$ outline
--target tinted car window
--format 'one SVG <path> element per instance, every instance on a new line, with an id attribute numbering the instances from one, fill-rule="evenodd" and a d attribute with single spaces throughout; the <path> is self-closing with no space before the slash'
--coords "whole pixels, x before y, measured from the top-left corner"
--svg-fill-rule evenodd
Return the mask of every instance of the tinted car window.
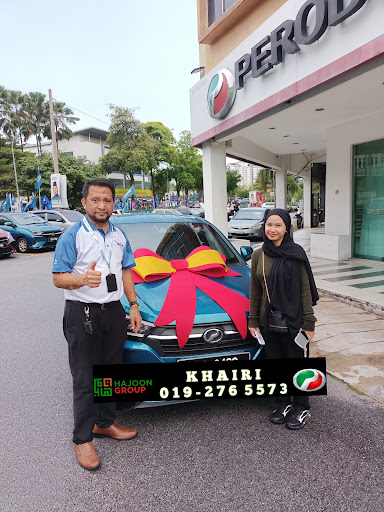
<path id="1" fill-rule="evenodd" d="M 156 222 L 156 223 L 118 224 L 118 227 L 124 230 L 130 242 L 133 251 L 143 247 L 151 250 L 160 256 L 169 261 L 173 259 L 184 259 L 192 251 L 196 248 L 202 246 L 206 246 L 218 251 L 220 254 L 225 256 L 228 262 L 235 263 L 239 261 L 238 258 L 229 245 L 216 233 L 212 227 L 206 224 L 195 222 L 188 223 L 184 222 L 166 223 Z"/>
<path id="2" fill-rule="evenodd" d="M 36 215 L 40 217 L 45 220 L 45 212 L 38 212 L 33 215 Z"/>
<path id="3" fill-rule="evenodd" d="M 18 213 L 16 214 L 9 215 L 14 221 L 19 223 L 21 225 L 27 225 L 38 224 L 47 223 L 39 217 L 34 216 L 36 215 L 25 213 Z"/>
<path id="4" fill-rule="evenodd" d="M 62 218 L 59 215 L 55 213 L 50 212 L 48 213 L 47 214 L 47 220 L 50 221 L 55 221 L 60 220 L 61 222 Z"/>
<path id="5" fill-rule="evenodd" d="M 233 219 L 240 220 L 252 220 L 259 221 L 263 220 L 265 213 L 264 211 L 260 211 L 256 210 L 255 211 L 251 210 L 242 210 L 242 211 L 237 212 Z"/>
<path id="6" fill-rule="evenodd" d="M 77 211 L 66 211 L 61 214 L 70 222 L 76 222 L 83 219 L 82 218 L 85 216 L 83 214 Z"/>

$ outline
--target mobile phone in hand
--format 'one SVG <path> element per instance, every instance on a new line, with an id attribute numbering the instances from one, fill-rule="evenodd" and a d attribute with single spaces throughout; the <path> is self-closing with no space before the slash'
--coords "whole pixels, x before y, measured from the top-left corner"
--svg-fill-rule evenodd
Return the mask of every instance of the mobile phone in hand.
<path id="1" fill-rule="evenodd" d="M 304 331 L 300 331 L 296 337 L 295 336 L 295 340 L 294 340 L 297 345 L 304 350 L 306 347 L 309 341 Z"/>
<path id="2" fill-rule="evenodd" d="M 259 333 L 255 328 L 253 336 L 257 339 L 260 345 L 265 345 L 265 342 L 261 334 L 262 333 Z"/>

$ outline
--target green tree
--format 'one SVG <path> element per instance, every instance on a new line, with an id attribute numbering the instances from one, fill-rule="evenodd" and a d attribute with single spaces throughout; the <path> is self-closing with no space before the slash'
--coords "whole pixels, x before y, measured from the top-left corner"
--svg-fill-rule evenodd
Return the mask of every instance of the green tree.
<path id="1" fill-rule="evenodd" d="M 175 141 L 174 137 L 171 131 L 160 122 L 147 122 L 142 125 L 145 133 L 153 139 L 153 143 L 148 145 L 148 159 L 151 176 L 152 188 L 154 195 L 158 192 L 159 197 L 163 196 L 166 190 L 167 171 L 169 168 L 172 161 L 174 161 L 176 149 L 174 145 Z"/>
<path id="2" fill-rule="evenodd" d="M 169 170 L 170 177 L 175 181 L 177 192 L 179 196 L 181 190 L 184 190 L 186 195 L 188 194 L 189 190 L 201 191 L 203 187 L 203 182 L 202 159 L 198 149 L 194 148 L 191 144 L 191 133 L 186 130 L 181 132 L 180 137 L 176 145 L 176 150 L 173 155 L 172 161 Z M 194 180 L 193 184 L 188 175 L 192 176 Z"/>
<path id="3" fill-rule="evenodd" d="M 44 135 L 47 131 L 47 127 L 50 123 L 49 112 L 49 105 L 45 95 L 39 92 L 31 92 L 25 95 L 24 104 L 24 110 L 28 118 L 27 124 L 30 131 L 36 138 L 38 153 L 40 156 L 42 153 L 42 140 Z"/>
<path id="4" fill-rule="evenodd" d="M 241 179 L 241 175 L 237 170 L 231 169 L 227 166 L 227 173 L 226 171 L 227 179 L 227 193 L 230 197 L 231 196 L 233 195 L 237 187 L 239 182 Z"/>
<path id="5" fill-rule="evenodd" d="M 141 171 L 146 172 L 149 168 L 149 151 L 148 146 L 154 139 L 148 140 L 139 120 L 134 115 L 134 109 L 112 105 L 110 105 L 110 117 L 111 119 L 110 132 L 107 138 L 107 142 L 110 147 L 110 151 L 101 159 L 100 163 L 102 172 L 106 174 L 114 172 L 122 173 L 129 176 L 130 184 L 134 186 L 134 171 Z"/>
<path id="6" fill-rule="evenodd" d="M 60 152 L 58 156 L 60 172 L 67 176 L 67 194 L 68 202 L 71 208 L 75 208 L 81 205 L 82 191 L 82 187 L 87 180 L 94 178 L 105 178 L 105 173 L 96 165 L 87 161 L 83 158 L 79 158 Z M 41 196 L 51 197 L 51 190 L 50 186 L 51 180 L 51 174 L 54 173 L 53 160 L 52 155 L 45 153 L 40 156 L 36 156 L 30 153 L 22 153 L 29 156 L 26 158 L 20 159 L 17 166 L 19 187 L 21 191 L 28 195 L 35 191 L 35 185 L 37 177 L 37 171 L 39 168 L 43 183 L 40 190 Z"/>

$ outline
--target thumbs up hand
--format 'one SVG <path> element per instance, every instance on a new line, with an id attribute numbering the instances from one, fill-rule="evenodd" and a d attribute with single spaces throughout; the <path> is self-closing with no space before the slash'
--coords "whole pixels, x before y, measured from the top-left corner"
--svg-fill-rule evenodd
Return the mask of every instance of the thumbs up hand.
<path id="1" fill-rule="evenodd" d="M 87 271 L 84 275 L 84 285 L 85 285 L 92 288 L 96 288 L 100 285 L 101 281 L 101 272 L 95 270 L 96 265 L 96 261 L 94 261 L 89 267 Z"/>

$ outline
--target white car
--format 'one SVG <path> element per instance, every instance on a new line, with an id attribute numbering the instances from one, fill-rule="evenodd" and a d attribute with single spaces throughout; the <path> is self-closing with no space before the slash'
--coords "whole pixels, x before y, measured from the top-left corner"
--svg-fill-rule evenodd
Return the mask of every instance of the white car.
<path id="1" fill-rule="evenodd" d="M 275 207 L 275 203 L 271 202 L 266 202 L 261 205 L 262 208 L 274 209 Z"/>
<path id="2" fill-rule="evenodd" d="M 36 211 L 29 212 L 40 217 L 46 221 L 51 225 L 60 226 L 66 230 L 78 221 L 83 219 L 84 215 L 76 210 L 40 210 Z"/>

